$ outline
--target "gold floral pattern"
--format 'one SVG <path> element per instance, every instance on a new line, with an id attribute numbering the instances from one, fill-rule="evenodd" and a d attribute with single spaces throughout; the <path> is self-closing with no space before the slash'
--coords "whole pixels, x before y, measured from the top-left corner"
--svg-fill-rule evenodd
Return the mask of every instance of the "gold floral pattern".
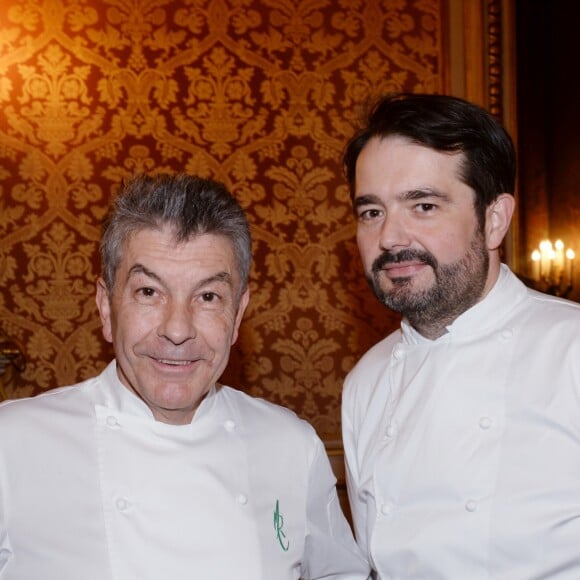
<path id="1" fill-rule="evenodd" d="M 357 254 L 349 197 L 340 166 L 341 153 L 370 97 L 392 90 L 441 91 L 443 87 L 442 28 L 443 0 L 3 0 L 0 13 L 0 325 L 24 350 L 27 364 L 23 373 L 11 373 L 3 388 L 10 397 L 26 396 L 96 374 L 112 357 L 111 348 L 103 341 L 93 296 L 95 280 L 99 273 L 98 243 L 102 218 L 120 181 L 137 172 L 190 172 L 224 181 L 247 210 L 255 242 L 255 259 L 251 277 L 252 300 L 224 381 L 289 407 L 313 423 L 323 436 L 340 432 L 340 394 L 344 375 L 364 351 L 398 323 L 398 318 L 376 303 L 366 285 Z"/>

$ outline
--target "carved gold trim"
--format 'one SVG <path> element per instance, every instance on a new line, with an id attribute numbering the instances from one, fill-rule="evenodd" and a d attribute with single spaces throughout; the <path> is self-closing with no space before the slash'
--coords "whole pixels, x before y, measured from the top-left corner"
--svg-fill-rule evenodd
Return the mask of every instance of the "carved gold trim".
<path id="1" fill-rule="evenodd" d="M 515 68 L 514 0 L 446 0 L 447 26 L 443 28 L 444 39 L 443 46 L 448 47 L 446 81 L 445 89 L 448 93 L 465 98 L 486 108 L 502 123 L 517 143 Z M 504 259 L 515 272 L 519 271 L 519 212 L 517 208 L 509 233 L 504 242 Z"/>
<path id="2" fill-rule="evenodd" d="M 487 8 L 487 31 L 488 39 L 487 46 L 488 64 L 487 68 L 488 76 L 488 89 L 489 111 L 499 120 L 503 122 L 503 82 L 502 71 L 503 67 L 502 58 L 502 9 L 500 0 L 489 0 Z"/>

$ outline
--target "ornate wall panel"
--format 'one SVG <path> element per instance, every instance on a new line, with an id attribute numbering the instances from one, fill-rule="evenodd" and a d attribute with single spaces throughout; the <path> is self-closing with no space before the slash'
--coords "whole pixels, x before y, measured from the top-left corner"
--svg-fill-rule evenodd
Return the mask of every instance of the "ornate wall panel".
<path id="1" fill-rule="evenodd" d="M 284 405 L 311 421 L 323 436 L 338 434 L 340 393 L 344 375 L 364 351 L 398 323 L 398 319 L 374 302 L 360 269 L 348 193 L 340 169 L 340 154 L 370 96 L 393 90 L 443 91 L 442 0 L 3 0 L 0 9 L 0 328 L 23 348 L 27 364 L 24 372 L 6 372 L 3 389 L 8 397 L 23 397 L 94 375 L 112 358 L 111 348 L 102 340 L 93 295 L 99 268 L 97 249 L 101 220 L 120 181 L 136 172 L 185 171 L 223 180 L 248 211 L 255 242 L 255 260 L 251 278 L 252 301 L 224 381 Z"/>

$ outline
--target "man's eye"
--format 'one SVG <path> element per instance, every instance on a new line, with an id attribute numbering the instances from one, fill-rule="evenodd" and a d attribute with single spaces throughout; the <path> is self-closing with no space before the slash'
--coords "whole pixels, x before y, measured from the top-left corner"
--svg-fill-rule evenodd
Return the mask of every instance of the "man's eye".
<path id="1" fill-rule="evenodd" d="M 137 294 L 138 294 L 145 297 L 150 297 L 155 296 L 155 289 L 148 287 L 138 288 Z"/>
<path id="2" fill-rule="evenodd" d="M 213 302 L 218 300 L 218 295 L 213 292 L 204 292 L 201 297 L 204 302 Z"/>
<path id="3" fill-rule="evenodd" d="M 362 211 L 358 214 L 358 218 L 362 221 L 375 219 L 381 216 L 381 211 L 377 209 L 367 209 L 363 211 Z"/>
<path id="4" fill-rule="evenodd" d="M 421 204 L 417 204 L 416 208 L 419 212 L 424 213 L 430 212 L 436 209 L 436 205 L 432 203 L 419 203 Z"/>

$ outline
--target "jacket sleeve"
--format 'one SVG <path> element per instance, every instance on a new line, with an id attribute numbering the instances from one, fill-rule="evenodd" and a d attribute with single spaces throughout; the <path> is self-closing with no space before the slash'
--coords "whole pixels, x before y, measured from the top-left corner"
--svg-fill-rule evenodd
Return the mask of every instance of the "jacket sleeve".
<path id="1" fill-rule="evenodd" d="M 5 572 L 7 572 L 8 564 L 13 556 L 13 552 L 8 535 L 7 508 L 5 499 L 4 484 L 2 474 L 6 472 L 5 463 L 3 460 L 1 450 L 0 451 L 0 578 L 5 577 Z"/>
<path id="2" fill-rule="evenodd" d="M 0 578 L 3 578 L 9 561 L 12 557 L 13 554 L 7 534 L 7 530 L 4 523 L 2 519 L 4 517 L 0 513 Z"/>
<path id="3" fill-rule="evenodd" d="M 356 450 L 356 441 L 351 413 L 353 404 L 349 404 L 348 389 L 346 389 L 343 395 L 342 416 L 342 431 L 345 456 L 346 479 L 348 495 L 356 539 L 360 548 L 364 554 L 368 554 L 366 520 L 367 511 L 365 502 L 361 499 L 360 488 L 360 481 Z"/>
<path id="4" fill-rule="evenodd" d="M 336 489 L 336 481 L 323 445 L 318 436 L 313 436 L 314 446 L 310 468 L 307 501 L 307 525 L 304 556 L 301 571 L 303 580 L 323 579 L 365 580 L 369 577 L 370 569 L 354 540 L 350 527 L 341 509 Z"/>

